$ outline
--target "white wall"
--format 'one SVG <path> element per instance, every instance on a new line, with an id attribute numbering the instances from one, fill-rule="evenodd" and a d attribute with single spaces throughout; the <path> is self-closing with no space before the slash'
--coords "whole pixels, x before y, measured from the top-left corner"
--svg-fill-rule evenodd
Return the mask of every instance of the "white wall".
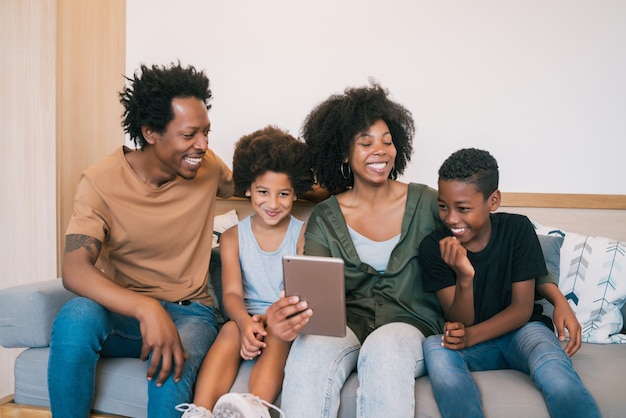
<path id="1" fill-rule="evenodd" d="M 370 75 L 390 90 L 392 97 L 412 110 L 417 129 L 413 159 L 403 179 L 436 185 L 436 171 L 444 159 L 458 148 L 472 146 L 490 149 L 501 165 L 501 190 L 515 192 L 626 194 L 623 166 L 626 145 L 626 2 L 621 0 L 585 1 L 580 0 L 524 1 L 478 0 L 473 1 L 377 0 L 229 0 L 127 0 L 127 73 L 132 73 L 141 64 L 166 64 L 178 59 L 208 72 L 214 93 L 211 144 L 227 163 L 231 163 L 233 144 L 240 136 L 272 123 L 299 135 L 302 120 L 315 104 L 346 87 L 366 84 Z"/>

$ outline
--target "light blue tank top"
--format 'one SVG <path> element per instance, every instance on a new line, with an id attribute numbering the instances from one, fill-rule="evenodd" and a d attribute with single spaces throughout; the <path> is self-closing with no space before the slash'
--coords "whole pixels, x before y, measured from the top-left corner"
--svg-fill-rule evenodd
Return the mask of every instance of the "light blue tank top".
<path id="1" fill-rule="evenodd" d="M 260 248 L 252 231 L 250 215 L 238 223 L 239 256 L 242 272 L 244 302 L 250 314 L 264 314 L 268 306 L 279 299 L 280 291 L 284 289 L 283 279 L 282 260 L 283 255 L 290 255 L 297 254 L 297 244 L 301 229 L 304 223 L 292 216 L 283 241 L 277 250 L 273 252 L 266 252 Z"/>
<path id="2" fill-rule="evenodd" d="M 382 274 L 385 272 L 391 253 L 394 248 L 399 241 L 400 234 L 388 240 L 379 242 L 378 241 L 374 241 L 360 234 L 348 226 L 348 231 L 359 256 L 360 260 L 368 264 Z"/>

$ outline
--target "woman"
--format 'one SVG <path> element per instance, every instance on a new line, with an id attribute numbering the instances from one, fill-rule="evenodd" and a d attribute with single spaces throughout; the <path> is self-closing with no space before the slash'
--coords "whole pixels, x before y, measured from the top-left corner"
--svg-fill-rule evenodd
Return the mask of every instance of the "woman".
<path id="1" fill-rule="evenodd" d="M 415 379 L 425 373 L 422 351 L 422 341 L 442 328 L 442 312 L 433 293 L 423 293 L 417 248 L 423 237 L 439 225 L 436 191 L 424 185 L 403 183 L 396 180 L 406 167 L 411 155 L 414 130 L 412 116 L 406 108 L 390 100 L 382 86 L 374 84 L 370 87 L 347 89 L 344 94 L 331 96 L 312 111 L 304 122 L 303 136 L 312 154 L 315 176 L 321 187 L 333 192 L 333 196 L 318 204 L 309 218 L 305 235 L 305 255 L 341 257 L 345 263 L 345 286 L 348 330 L 345 338 L 301 335 L 295 339 L 287 363 L 281 403 L 286 416 L 309 417 L 337 417 L 341 388 L 352 371 L 358 368 L 357 416 L 413 417 L 415 408 L 414 391 Z M 292 339 L 313 313 L 309 309 L 290 319 L 286 318 L 306 306 L 293 297 L 276 302 L 268 311 L 269 326 L 283 338 Z"/>

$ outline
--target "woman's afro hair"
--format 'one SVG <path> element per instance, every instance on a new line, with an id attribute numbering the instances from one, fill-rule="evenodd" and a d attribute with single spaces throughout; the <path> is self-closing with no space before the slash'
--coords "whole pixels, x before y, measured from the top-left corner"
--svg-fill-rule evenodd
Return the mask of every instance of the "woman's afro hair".
<path id="1" fill-rule="evenodd" d="M 388 92 L 372 80 L 370 87 L 348 88 L 341 94 L 333 95 L 313 109 L 303 122 L 302 135 L 310 150 L 314 174 L 318 183 L 331 193 L 340 193 L 353 185 L 352 175 L 347 179 L 342 175 L 341 166 L 349 154 L 357 134 L 365 130 L 382 118 L 388 126 L 397 154 L 395 161 L 395 168 L 389 177 L 394 179 L 405 170 L 412 153 L 412 142 L 415 130 L 412 116 L 409 110 L 388 98 Z"/>

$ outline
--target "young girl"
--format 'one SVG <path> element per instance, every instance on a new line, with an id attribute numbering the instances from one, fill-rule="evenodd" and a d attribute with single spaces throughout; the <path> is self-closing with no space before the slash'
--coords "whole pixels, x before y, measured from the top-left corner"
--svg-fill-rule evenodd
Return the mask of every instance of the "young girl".
<path id="1" fill-rule="evenodd" d="M 223 304 L 230 320 L 226 322 L 205 358 L 197 378 L 193 404 L 181 404 L 176 409 L 185 412 L 182 417 L 262 416 L 270 418 L 268 407 L 278 408 L 271 405 L 281 390 L 284 366 L 291 344 L 275 337 L 265 326 L 265 309 L 278 299 L 283 288 L 282 256 L 288 254 L 302 254 L 304 243 L 304 223 L 290 215 L 294 200 L 312 189 L 313 179 L 307 146 L 290 135 L 274 127 L 269 126 L 240 139 L 236 145 L 233 161 L 233 177 L 236 195 L 249 197 L 254 213 L 223 233 L 220 243 L 222 271 Z M 241 360 L 250 360 L 258 358 L 252 369 L 249 381 L 250 394 L 228 393 L 235 379 Z"/>

